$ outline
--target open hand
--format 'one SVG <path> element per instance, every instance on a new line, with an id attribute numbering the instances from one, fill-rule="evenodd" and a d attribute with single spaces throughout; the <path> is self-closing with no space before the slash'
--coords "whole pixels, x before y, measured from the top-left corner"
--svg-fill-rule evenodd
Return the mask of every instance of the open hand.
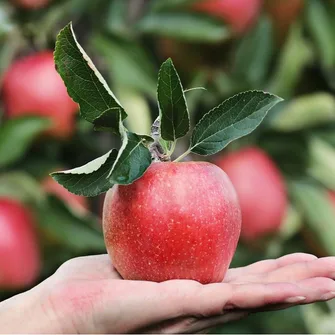
<path id="1" fill-rule="evenodd" d="M 335 295 L 335 257 L 319 258 L 306 254 L 292 254 L 278 259 L 261 261 L 245 267 L 229 270 L 223 283 L 203 285 L 191 280 L 173 280 L 160 283 L 123 280 L 113 267 L 107 255 L 83 257 L 73 259 L 62 265 L 54 275 L 32 290 L 36 301 L 40 301 L 42 315 L 29 320 L 29 330 L 37 332 L 96 333 L 191 333 L 200 332 L 214 326 L 242 318 L 254 312 L 287 308 L 296 305 L 332 299 Z M 18 330 L 9 328 L 4 329 L 0 329 L 8 332 Z M 21 329 L 27 333 L 28 329 Z"/>

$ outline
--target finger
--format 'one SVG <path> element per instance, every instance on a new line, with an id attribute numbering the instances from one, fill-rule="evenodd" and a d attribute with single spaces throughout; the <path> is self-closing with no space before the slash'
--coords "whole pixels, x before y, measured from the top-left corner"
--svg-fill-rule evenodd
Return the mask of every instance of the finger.
<path id="1" fill-rule="evenodd" d="M 226 309 L 237 309 L 248 310 L 281 303 L 294 303 L 303 301 L 306 299 L 305 294 L 305 290 L 295 283 L 276 282 L 278 283 L 260 283 L 242 284 L 232 285 L 232 294 L 226 305 L 223 307 Z"/>
<path id="2" fill-rule="evenodd" d="M 254 313 L 259 312 L 279 310 L 289 308 L 296 305 L 313 303 L 320 301 L 327 301 L 333 299 L 335 296 L 335 284 L 333 280 L 328 278 L 313 278 L 309 279 L 306 279 L 302 281 L 297 283 L 301 288 L 306 299 L 301 301 L 290 303 L 282 303 L 264 306 L 248 311 Z"/>
<path id="3" fill-rule="evenodd" d="M 296 282 L 305 279 L 316 277 L 335 278 L 335 257 L 327 257 L 323 258 L 317 259 L 316 260 L 300 262 L 289 265 L 284 266 L 270 272 L 262 274 L 246 276 L 243 279 L 243 281 L 248 282 L 269 282 L 267 283 L 276 282 Z"/>
<path id="4" fill-rule="evenodd" d="M 234 269 L 229 269 L 225 278 L 223 282 L 231 282 L 237 279 L 250 275 L 254 275 L 272 271 L 280 268 L 294 263 L 315 260 L 318 258 L 315 256 L 310 254 L 300 253 L 295 253 L 293 254 L 287 255 L 277 259 L 266 260 L 255 263 L 248 266 Z"/>
<path id="5" fill-rule="evenodd" d="M 311 278 L 302 280 L 303 281 L 298 282 L 298 285 L 305 290 L 306 294 L 305 293 L 306 299 L 303 304 L 311 303 L 319 301 L 325 301 L 333 299 L 335 296 L 335 284 L 334 280 L 328 278 L 318 277 L 315 278 Z"/>

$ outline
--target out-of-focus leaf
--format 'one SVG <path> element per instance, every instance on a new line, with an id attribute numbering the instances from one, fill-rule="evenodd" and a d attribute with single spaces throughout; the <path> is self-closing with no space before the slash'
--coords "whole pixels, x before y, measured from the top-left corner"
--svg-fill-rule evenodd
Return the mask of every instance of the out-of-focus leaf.
<path id="1" fill-rule="evenodd" d="M 233 74 L 240 80 L 246 81 L 252 87 L 259 87 L 263 81 L 269 69 L 270 62 L 273 54 L 273 42 L 271 21 L 267 17 L 263 17 L 259 21 L 255 28 L 243 37 L 236 51 L 233 66 Z"/>
<path id="2" fill-rule="evenodd" d="M 52 177 L 60 184 L 72 193 L 79 195 L 93 197 L 105 192 L 114 185 L 107 178 L 115 162 L 118 152 L 115 148 L 106 154 L 80 167 L 71 170 L 56 172 L 52 174 Z"/>
<path id="3" fill-rule="evenodd" d="M 269 91 L 285 98 L 291 97 L 293 94 L 297 84 L 301 77 L 302 73 L 306 66 L 312 62 L 314 56 L 311 47 L 303 36 L 302 27 L 297 21 L 291 28 L 289 36 L 283 49 L 276 67 L 274 75 L 270 82 L 268 89 Z"/>
<path id="4" fill-rule="evenodd" d="M 139 135 L 127 131 L 120 122 L 120 132 L 122 135 L 122 144 L 117 157 L 109 174 L 107 177 L 112 184 L 116 184 L 127 185 L 141 177 L 150 165 L 152 161 L 151 154 L 146 145 L 148 141 L 152 141 L 152 137 Z"/>
<path id="5" fill-rule="evenodd" d="M 302 307 L 302 311 L 304 319 L 307 329 L 310 334 L 334 334 L 335 330 L 334 320 L 335 318 L 335 312 L 326 311 L 321 302 L 317 304 L 313 304 L 307 305 Z"/>
<path id="6" fill-rule="evenodd" d="M 294 131 L 306 128 L 320 125 L 335 121 L 335 97 L 328 93 L 319 92 L 301 96 L 299 96 L 291 100 L 288 104 L 284 105 L 282 110 L 276 114 L 276 115 L 271 121 L 272 128 L 279 131 Z"/>
<path id="7" fill-rule="evenodd" d="M 186 97 L 187 104 L 189 108 L 189 112 L 191 116 L 196 108 L 201 99 L 204 95 L 204 91 L 202 90 L 194 90 L 187 92 Z M 206 87 L 209 80 L 209 74 L 205 71 L 203 71 L 199 70 L 193 79 L 190 84 L 190 88 L 195 87 Z"/>
<path id="8" fill-rule="evenodd" d="M 236 95 L 226 100 L 221 104 L 213 109 L 203 116 L 194 129 L 191 138 L 190 151 L 200 155 L 209 155 L 214 154 L 220 151 L 231 142 L 250 133 L 258 127 L 270 109 L 282 100 L 277 96 L 261 91 L 248 91 Z"/>
<path id="9" fill-rule="evenodd" d="M 272 131 L 270 132 L 263 132 L 258 139 L 258 144 L 266 151 L 267 151 L 272 158 L 283 173 L 288 176 L 298 176 L 305 175 L 308 164 L 309 146 L 306 134 L 301 132 L 289 133 L 281 133 Z"/>
<path id="10" fill-rule="evenodd" d="M 106 250 L 102 233 L 98 231 L 99 223 L 94 217 L 88 216 L 83 217 L 75 215 L 64 203 L 55 197 L 49 195 L 47 203 L 39 207 L 38 211 L 39 221 L 39 226 L 41 230 L 46 236 L 50 240 L 54 241 L 58 245 L 68 248 L 76 252 L 103 252 Z M 97 229 L 93 229 L 94 225 Z"/>
<path id="11" fill-rule="evenodd" d="M 319 52 L 321 60 L 323 66 L 325 70 L 335 67 L 335 49 L 334 36 L 335 30 L 333 29 L 332 22 L 335 18 L 328 11 L 326 2 L 317 0 L 310 0 L 306 2 L 306 13 L 307 25 L 310 32 L 315 42 Z"/>
<path id="12" fill-rule="evenodd" d="M 0 129 L 0 167 L 3 167 L 12 163 L 21 158 L 34 140 L 41 132 L 47 129 L 50 125 L 49 120 L 43 118 L 32 116 L 23 117 L 9 120 L 5 123 L 4 123 Z"/>
<path id="13" fill-rule="evenodd" d="M 92 44 L 102 55 L 110 73 L 111 80 L 115 85 L 117 87 L 124 87 L 127 89 L 132 89 L 149 95 L 152 99 L 156 99 L 156 75 L 152 60 L 149 57 L 141 47 L 136 42 L 119 38 L 109 38 L 100 35 L 93 38 Z"/>
<path id="14" fill-rule="evenodd" d="M 190 128 L 189 114 L 183 87 L 178 74 L 171 59 L 169 59 L 163 63 L 160 69 L 158 79 L 157 95 L 161 119 L 160 123 L 161 129 L 161 135 L 164 140 L 174 141 L 183 136 L 186 135 Z"/>
<path id="15" fill-rule="evenodd" d="M 297 181 L 290 183 L 290 187 L 291 193 L 297 206 L 305 216 L 307 228 L 311 231 L 317 242 L 319 242 L 329 255 L 335 255 L 335 246 L 334 242 L 335 236 L 334 226 L 335 218 L 335 210 L 328 197 L 326 192 L 322 189 L 305 181 Z"/>
<path id="16" fill-rule="evenodd" d="M 10 197 L 18 200 L 24 203 L 34 204 L 38 204 L 42 203 L 45 198 L 42 190 L 38 182 L 29 175 L 24 172 L 18 171 L 9 172 L 0 174 L 0 196 Z"/>
<path id="17" fill-rule="evenodd" d="M 188 7 L 199 0 L 168 0 L 170 1 L 162 0 L 156 0 L 151 2 L 151 9 L 155 11 L 161 11 L 178 9 L 183 8 L 181 9 L 186 8 Z"/>
<path id="18" fill-rule="evenodd" d="M 149 135 L 151 127 L 152 121 L 150 110 L 148 103 L 144 96 L 136 91 L 122 86 L 115 89 L 128 114 L 128 117 L 125 121 L 128 129 L 132 132 L 139 134 L 144 134 Z"/>
<path id="19" fill-rule="evenodd" d="M 287 208 L 283 223 L 282 224 L 279 233 L 280 238 L 286 240 L 290 238 L 298 232 L 299 232 L 301 228 L 303 223 L 302 220 L 302 216 L 300 212 L 291 204 Z"/>
<path id="20" fill-rule="evenodd" d="M 92 61 L 77 41 L 71 23 L 70 23 L 58 33 L 54 55 L 57 70 L 65 83 L 69 94 L 80 106 L 80 112 L 82 117 L 86 120 L 94 124 L 96 129 L 107 129 L 112 131 L 118 133 L 119 118 L 125 119 L 127 115 L 120 103 L 116 98 L 99 72 L 94 65 Z"/>
<path id="21" fill-rule="evenodd" d="M 0 1 L 0 38 L 2 38 L 11 31 L 12 31 L 14 27 L 14 23 L 12 22 L 11 15 L 13 10 L 14 9 L 10 7 L 8 3 L 2 1 L 1 3 Z"/>
<path id="22" fill-rule="evenodd" d="M 221 42 L 230 37 L 230 30 L 219 20 L 207 16 L 194 13 L 182 12 L 172 12 L 168 13 L 150 13 L 143 17 L 139 22 L 137 28 L 141 33 L 150 34 L 174 38 L 191 42 L 203 42 L 212 43 Z"/>
<path id="23" fill-rule="evenodd" d="M 323 184 L 328 188 L 335 191 L 335 148 L 320 138 L 316 136 L 312 136 L 309 140 L 309 159 L 308 174 Z"/>
<path id="24" fill-rule="evenodd" d="M 107 18 L 106 26 L 108 31 L 114 33 L 120 34 L 121 35 L 128 34 L 128 30 L 129 28 L 127 25 L 127 11 L 129 4 L 129 2 L 124 0 L 115 0 L 110 2 Z"/>

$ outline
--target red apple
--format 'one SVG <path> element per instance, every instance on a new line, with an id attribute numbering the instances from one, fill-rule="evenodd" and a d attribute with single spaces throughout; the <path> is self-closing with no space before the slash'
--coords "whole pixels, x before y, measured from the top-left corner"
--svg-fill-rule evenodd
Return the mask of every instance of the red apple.
<path id="1" fill-rule="evenodd" d="M 285 39 L 291 25 L 297 18 L 302 11 L 304 4 L 304 0 L 266 0 L 265 5 L 265 9 L 271 18 L 274 26 L 278 41 L 281 42 Z"/>
<path id="2" fill-rule="evenodd" d="M 241 206 L 242 216 L 242 223 L 241 238 L 245 241 L 253 241 L 271 234 L 277 232 L 281 225 L 286 212 L 287 204 L 287 195 L 284 180 L 276 166 L 266 153 L 256 147 L 250 147 L 231 153 L 219 158 L 214 162 L 225 171 L 231 180 L 237 192 Z"/>
<path id="3" fill-rule="evenodd" d="M 88 200 L 88 199 L 82 196 L 79 196 L 74 194 L 70 192 L 50 177 L 46 177 L 42 182 L 42 186 L 45 191 L 50 194 L 52 194 L 56 196 L 67 204 L 74 210 L 81 214 L 83 214 L 87 213 L 89 207 Z"/>
<path id="4" fill-rule="evenodd" d="M 194 10 L 212 15 L 221 19 L 233 28 L 236 33 L 242 33 L 247 31 L 257 19 L 260 13 L 262 4 L 262 0 L 200 0 L 193 5 Z"/>
<path id="5" fill-rule="evenodd" d="M 16 289 L 26 287 L 34 283 L 39 274 L 40 266 L 40 256 L 37 237 L 35 231 L 35 223 L 29 211 L 20 203 L 14 200 L 4 198 L 0 198 L 0 284 L 0 288 L 5 288 Z"/>
<path id="6" fill-rule="evenodd" d="M 12 118 L 28 114 L 48 117 L 52 120 L 51 134 L 57 137 L 66 137 L 70 136 L 74 129 L 75 114 L 78 108 L 76 103 L 68 96 L 66 88 L 61 78 L 55 69 L 52 51 L 44 51 L 46 52 L 37 53 L 15 61 L 5 74 L 3 85 L 3 98 L 6 116 Z"/>
<path id="7" fill-rule="evenodd" d="M 46 6 L 50 1 L 51 0 L 12 0 L 13 3 L 18 6 L 27 9 L 38 9 Z"/>
<path id="8" fill-rule="evenodd" d="M 222 281 L 234 254 L 240 233 L 241 221 L 240 209 L 236 193 L 227 175 L 215 165 L 203 162 L 187 162 L 181 163 L 159 162 L 152 164 L 143 176 L 132 184 L 125 186 L 116 185 L 107 192 L 103 213 L 103 225 L 106 247 L 114 265 L 123 278 L 134 280 L 146 280 L 159 282 L 171 279 L 190 279 L 199 281 L 203 284 Z"/>

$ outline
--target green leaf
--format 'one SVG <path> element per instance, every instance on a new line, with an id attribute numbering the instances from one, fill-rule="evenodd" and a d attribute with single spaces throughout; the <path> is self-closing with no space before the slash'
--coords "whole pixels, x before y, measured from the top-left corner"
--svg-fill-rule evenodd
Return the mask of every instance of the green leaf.
<path id="1" fill-rule="evenodd" d="M 297 205 L 305 216 L 307 227 L 313 234 L 318 242 L 320 242 L 323 248 L 331 255 L 335 255 L 335 246 L 334 242 L 335 234 L 331 233 L 334 231 L 334 224 L 335 210 L 328 197 L 326 192 L 320 188 L 305 182 L 293 182 L 290 186 L 291 193 Z"/>
<path id="2" fill-rule="evenodd" d="M 115 148 L 106 154 L 90 162 L 83 166 L 70 170 L 52 173 L 52 177 L 60 184 L 72 193 L 79 195 L 91 197 L 96 196 L 110 189 L 113 185 L 107 177 L 109 174 L 115 162 L 118 152 Z"/>
<path id="3" fill-rule="evenodd" d="M 190 127 L 190 123 L 188 110 L 183 88 L 178 74 L 171 59 L 169 59 L 162 64 L 159 72 L 157 93 L 158 101 L 161 117 L 161 135 L 164 140 L 174 141 L 177 139 L 186 135 Z"/>
<path id="4" fill-rule="evenodd" d="M 279 131 L 293 131 L 305 129 L 311 127 L 329 123 L 335 121 L 335 99 L 332 94 L 321 92 L 314 93 L 300 96 L 291 100 L 281 111 L 277 113 L 270 123 L 272 128 Z"/>
<path id="5" fill-rule="evenodd" d="M 38 211 L 39 219 L 39 227 L 45 235 L 55 243 L 66 247 L 76 252 L 105 252 L 105 246 L 102 233 L 97 230 L 100 224 L 95 217 L 88 216 L 84 217 L 76 215 L 60 200 L 57 197 L 49 196 L 47 203 L 39 207 Z M 97 227 L 95 230 L 93 226 Z"/>
<path id="6" fill-rule="evenodd" d="M 253 30 L 243 37 L 236 51 L 233 67 L 233 73 L 237 78 L 254 86 L 259 86 L 262 82 L 268 72 L 273 53 L 273 34 L 271 22 L 267 17 L 262 17 Z"/>
<path id="7" fill-rule="evenodd" d="M 207 113 L 203 117 L 198 123 L 194 129 L 191 139 L 190 151 L 196 154 L 203 155 L 209 155 L 214 154 L 220 151 L 231 142 L 250 133 L 258 127 L 270 109 L 282 100 L 282 99 L 274 95 L 260 91 L 248 91 L 236 95 L 226 100 L 221 104 Z"/>
<path id="8" fill-rule="evenodd" d="M 91 60 L 77 41 L 70 22 L 60 33 L 57 38 L 54 56 L 57 70 L 64 81 L 67 88 L 68 92 L 72 99 L 80 105 L 80 111 L 83 118 L 88 121 L 94 124 L 96 130 L 109 130 L 118 133 L 118 129 L 119 119 L 125 119 L 127 115 L 120 103 L 116 98 L 101 75 L 96 68 Z"/>
<path id="9" fill-rule="evenodd" d="M 32 204 L 37 204 L 41 203 L 45 200 L 44 195 L 39 183 L 33 178 L 25 172 L 17 171 L 12 171 L 0 175 L 0 196 L 10 197 L 19 200 L 20 202 Z"/>
<path id="10" fill-rule="evenodd" d="M 13 163 L 22 157 L 35 139 L 41 132 L 45 130 L 50 126 L 50 122 L 48 119 L 32 116 L 26 116 L 21 118 L 11 119 L 4 123 L 0 129 L 0 168 Z"/>
<path id="11" fill-rule="evenodd" d="M 220 20 L 210 17 L 204 15 L 200 15 L 196 13 L 178 12 L 172 12 L 170 13 L 151 13 L 146 15 L 139 22 L 137 27 L 139 31 L 146 34 L 150 34 L 174 38 L 191 42 L 200 42 L 215 43 L 223 41 L 231 36 L 230 31 Z"/>
<path id="12" fill-rule="evenodd" d="M 151 153 L 145 144 L 154 140 L 151 137 L 138 135 L 127 131 L 121 123 L 120 125 L 120 132 L 122 135 L 122 145 L 108 178 L 111 183 L 116 184 L 127 185 L 131 183 L 142 176 L 150 165 L 152 161 Z"/>

